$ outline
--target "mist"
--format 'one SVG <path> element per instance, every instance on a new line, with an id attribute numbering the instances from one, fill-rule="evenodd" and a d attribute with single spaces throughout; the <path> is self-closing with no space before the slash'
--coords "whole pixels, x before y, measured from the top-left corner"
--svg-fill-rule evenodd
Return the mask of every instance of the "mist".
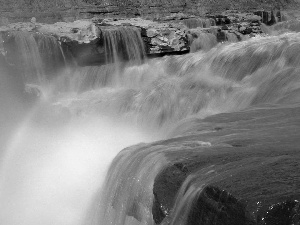
<path id="1" fill-rule="evenodd" d="M 48 102 L 40 102 L 27 112 L 26 116 L 11 135 L 3 156 L 3 161 L 0 171 L 0 221 L 6 225 L 14 225 L 18 224 L 29 225 L 51 224 L 60 225 L 80 225 L 91 202 L 93 196 L 102 184 L 104 180 L 108 166 L 117 153 L 127 146 L 146 141 L 154 140 L 134 126 L 97 114 L 78 117 L 73 116 L 66 111 L 56 109 L 50 106 Z"/>

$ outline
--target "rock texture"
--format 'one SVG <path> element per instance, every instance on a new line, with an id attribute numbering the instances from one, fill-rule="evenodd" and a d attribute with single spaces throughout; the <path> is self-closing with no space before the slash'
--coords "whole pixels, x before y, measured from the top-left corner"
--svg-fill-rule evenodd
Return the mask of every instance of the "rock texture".
<path id="1" fill-rule="evenodd" d="M 260 224 L 265 225 L 270 224 L 274 225 L 289 224 L 293 224 L 297 225 L 300 224 L 300 205 L 299 201 L 295 200 L 288 200 L 283 202 L 275 204 L 269 207 L 268 211 L 266 212 L 264 216 L 259 222 Z"/>
<path id="2" fill-rule="evenodd" d="M 103 19 L 95 16 L 93 19 L 79 20 L 72 22 L 59 22 L 52 24 L 36 23 L 36 18 L 32 18 L 30 22 L 23 22 L 8 24 L 0 28 L 1 33 L 6 33 L 18 31 L 21 32 L 28 32 L 53 36 L 60 42 L 64 50 L 73 55 L 79 65 L 103 64 L 105 60 L 103 41 L 101 35 L 102 32 L 111 28 L 118 29 L 123 27 L 139 29 L 145 45 L 147 55 L 182 54 L 191 51 L 208 50 L 215 46 L 218 42 L 235 42 L 259 35 L 260 36 L 264 35 L 260 27 L 262 18 L 252 13 L 240 13 L 236 11 L 227 11 L 221 15 L 215 15 L 211 14 L 206 17 L 198 17 L 180 13 L 172 14 L 167 16 L 161 17 L 159 21 L 148 20 L 139 18 L 121 19 Z"/>
<path id="3" fill-rule="evenodd" d="M 209 117 L 203 120 L 195 119 L 178 128 L 178 134 L 183 132 L 183 136 L 159 142 L 155 144 L 170 150 L 166 154 L 167 159 L 172 163 L 156 177 L 153 190 L 155 198 L 153 209 L 156 224 L 164 224 L 170 214 L 174 215 L 174 206 L 176 201 L 181 202 L 182 210 L 188 207 L 188 201 L 190 193 L 195 192 L 202 196 L 202 186 L 213 186 L 218 188 L 207 189 L 206 193 L 212 191 L 216 193 L 224 190 L 239 201 L 241 211 L 245 205 L 244 212 L 250 215 L 249 224 L 269 225 L 280 224 L 299 224 L 299 205 L 300 193 L 298 188 L 300 184 L 299 175 L 299 162 L 300 157 L 298 148 L 299 144 L 298 132 L 299 128 L 299 106 L 275 109 L 271 107 L 255 108 L 235 113 L 221 114 Z M 230 211 L 224 204 L 221 193 L 217 201 L 212 197 L 212 202 L 207 200 L 204 204 L 209 204 L 213 206 L 211 210 Z M 192 213 L 199 221 L 204 219 L 195 215 L 204 215 L 209 222 L 210 208 L 204 212 L 197 206 L 192 206 Z M 231 213 L 224 213 L 223 221 L 230 221 Z M 245 214 L 241 213 L 236 219 L 243 219 Z M 227 224 L 246 224 L 232 221 Z M 175 212 L 184 216 L 184 211 Z M 211 146 L 202 144 L 203 142 L 212 144 Z M 209 199 L 210 194 L 204 194 Z M 219 215 L 215 213 L 216 221 Z M 190 127 L 187 131 L 184 127 Z M 220 224 L 216 222 L 208 224 Z M 226 201 L 231 202 L 228 197 Z M 187 205 L 182 205 L 184 201 Z"/>
<path id="4" fill-rule="evenodd" d="M 111 29 L 139 29 L 144 43 L 147 56 L 161 56 L 167 54 L 183 54 L 189 52 L 194 52 L 200 50 L 208 50 L 215 46 L 218 42 L 236 42 L 257 36 L 262 36 L 266 35 L 261 28 L 263 18 L 253 13 L 241 13 L 235 10 L 228 10 L 220 14 L 210 14 L 205 17 L 198 17 L 191 15 L 180 13 L 175 13 L 160 17 L 159 20 L 154 20 L 138 18 L 109 18 L 93 17 L 92 19 L 78 20 L 71 22 L 59 22 L 52 24 L 39 23 L 35 17 L 31 18 L 31 22 L 25 22 L 13 23 L 0 27 L 0 32 L 6 37 L 8 37 L 7 33 L 22 32 L 36 33 L 39 35 L 46 35 L 55 37 L 62 47 L 66 56 L 71 55 L 79 65 L 83 65 L 105 64 L 105 48 L 101 32 Z M 6 54 L 2 47 L 1 53 Z"/>
<path id="5" fill-rule="evenodd" d="M 181 24 L 166 22 L 156 22 L 148 20 L 137 19 L 122 19 L 118 20 L 114 19 L 97 20 L 82 20 L 68 23 L 66 22 L 60 22 L 53 24 L 31 23 L 32 22 L 22 23 L 15 23 L 0 27 L 5 43 L 14 36 L 14 32 L 27 32 L 41 34 L 55 37 L 61 44 L 62 48 L 66 51 L 66 55 L 71 54 L 79 65 L 104 64 L 105 62 L 105 52 L 103 38 L 101 35 L 102 31 L 113 29 L 132 28 L 139 29 L 145 44 L 146 50 L 146 54 L 151 55 L 159 54 L 182 53 L 189 51 L 189 46 L 188 39 L 186 35 L 187 27 Z"/>
<path id="6" fill-rule="evenodd" d="M 199 194 L 198 199 L 195 199 L 194 203 L 191 207 L 191 211 L 187 214 L 187 224 L 192 225 L 199 225 L 197 224 L 206 225 L 212 225 L 210 224 L 219 225 L 254 225 L 255 222 L 251 216 L 246 210 L 245 205 L 225 190 L 220 190 L 219 188 L 212 186 L 206 186 Z"/>
<path id="7" fill-rule="evenodd" d="M 146 50 L 147 54 L 171 53 L 172 52 L 182 52 L 189 50 L 189 47 L 186 35 L 187 29 L 184 25 L 172 22 L 157 22 L 149 20 L 144 20 L 139 18 L 133 19 L 125 19 L 117 20 L 107 19 L 98 24 L 98 26 L 101 30 L 101 26 L 105 25 L 118 26 L 126 25 L 133 26 L 140 28 L 142 37 L 146 45 Z"/>
<path id="8" fill-rule="evenodd" d="M 192 0 L 153 0 L 149 1 L 143 0 L 138 1 L 134 0 L 127 0 L 123 1 L 117 0 L 57 0 L 53 1 L 39 0 L 0 0 L 0 6 L 1 18 L 0 22 L 3 25 L 13 22 L 30 21 L 31 17 L 36 17 L 37 22 L 46 22 L 50 23 L 60 21 L 73 21 L 78 19 L 89 18 L 95 15 L 106 17 L 131 17 L 140 16 L 153 18 L 157 18 L 172 13 L 185 13 L 197 15 L 203 15 L 208 12 L 221 12 L 227 9 L 238 9 L 245 10 L 257 8 L 263 8 L 269 10 L 275 8 L 281 8 L 293 7 L 299 3 L 299 0 L 288 0 L 264 1 L 264 3 L 258 0 L 241 0 L 237 1 L 229 0 L 219 0 L 215 1 L 209 0 L 202 0 L 198 1 Z"/>

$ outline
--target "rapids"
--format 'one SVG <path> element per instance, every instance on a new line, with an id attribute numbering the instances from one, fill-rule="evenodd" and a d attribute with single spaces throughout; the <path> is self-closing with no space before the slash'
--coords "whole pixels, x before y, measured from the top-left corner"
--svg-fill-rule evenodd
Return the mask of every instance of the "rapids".
<path id="1" fill-rule="evenodd" d="M 105 49 L 107 56 L 105 65 L 80 67 L 75 65 L 70 66 L 63 50 L 54 38 L 30 33 L 17 32 L 13 34 L 14 48 L 8 50 L 16 52 L 17 58 L 11 56 L 8 51 L 5 61 L 12 66 L 3 66 L 1 73 L 1 113 L 0 122 L 6 126 L 0 128 L 5 135 L 1 137 L 0 194 L 0 224 L 11 225 L 38 225 L 43 224 L 60 225 L 99 224 L 103 225 L 144 224 L 153 224 L 152 207 L 154 196 L 152 191 L 156 175 L 171 163 L 164 155 L 169 151 L 180 151 L 180 145 L 168 149 L 158 142 L 147 144 L 140 142 L 150 142 L 187 135 L 195 125 L 193 121 L 217 114 L 237 112 L 254 107 L 271 104 L 276 107 L 300 106 L 300 33 L 289 33 L 261 38 L 254 38 L 236 43 L 218 44 L 210 50 L 195 52 L 180 56 L 167 56 L 160 58 L 146 60 L 142 41 L 136 30 L 128 30 L 103 30 L 101 34 L 105 41 Z M 204 148 L 210 147 L 212 143 L 201 141 L 196 144 Z M 174 218 L 170 224 L 177 224 L 176 219 L 178 215 L 175 211 Z M 187 198 L 175 207 L 180 208 Z M 198 190 L 205 184 L 200 182 Z"/>

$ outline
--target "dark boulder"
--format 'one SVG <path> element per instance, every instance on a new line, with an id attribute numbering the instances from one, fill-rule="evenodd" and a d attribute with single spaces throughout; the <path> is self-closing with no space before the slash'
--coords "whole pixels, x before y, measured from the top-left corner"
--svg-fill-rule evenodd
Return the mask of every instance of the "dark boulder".
<path id="1" fill-rule="evenodd" d="M 269 13 L 265 11 L 256 11 L 255 10 L 254 15 L 260 16 L 262 18 L 261 21 L 263 23 L 267 24 L 269 20 Z"/>
<path id="2" fill-rule="evenodd" d="M 216 36 L 217 37 L 217 41 L 219 42 L 223 42 L 227 41 L 226 33 L 220 29 L 219 29 Z"/>
<path id="3" fill-rule="evenodd" d="M 153 218 L 156 224 L 160 224 L 164 219 L 165 217 L 169 215 L 172 209 L 175 202 L 176 196 L 183 182 L 186 178 L 189 173 L 188 169 L 184 164 L 180 163 L 175 163 L 174 165 L 170 166 L 165 169 L 156 177 L 153 189 L 154 197 L 153 207 L 152 208 Z"/>
<path id="4" fill-rule="evenodd" d="M 153 191 L 155 198 L 155 203 L 152 210 L 156 224 L 170 224 L 175 223 L 175 219 L 180 219 L 185 216 L 181 224 L 248 224 L 269 225 L 280 224 L 284 225 L 299 224 L 299 203 L 295 201 L 282 202 L 288 199 L 299 199 L 300 194 L 299 189 L 300 181 L 299 148 L 300 140 L 298 131 L 300 107 L 292 108 L 274 108 L 270 107 L 253 109 L 235 113 L 226 113 L 208 117 L 203 120 L 194 119 L 177 128 L 175 135 L 181 132 L 181 136 L 157 143 L 169 150 L 164 152 L 170 164 L 158 174 L 154 182 Z M 212 143 L 210 147 L 205 147 L 197 145 L 199 141 Z M 194 124 L 191 128 L 186 129 L 190 124 Z M 188 199 L 190 204 L 184 203 Z M 203 185 L 207 186 L 203 191 Z M 186 211 L 180 214 L 180 210 Z"/>
<path id="5" fill-rule="evenodd" d="M 300 223 L 300 205 L 299 201 L 295 200 L 287 200 L 287 201 L 275 204 L 269 207 L 269 208 L 265 214 L 265 215 L 258 224 L 261 225 L 299 225 Z"/>
<path id="6" fill-rule="evenodd" d="M 255 224 L 249 213 L 247 213 L 245 205 L 239 201 L 232 195 L 226 191 L 213 186 L 207 186 L 201 193 L 198 198 L 194 203 L 189 213 L 188 218 L 187 224 L 190 225 L 245 225 Z"/>

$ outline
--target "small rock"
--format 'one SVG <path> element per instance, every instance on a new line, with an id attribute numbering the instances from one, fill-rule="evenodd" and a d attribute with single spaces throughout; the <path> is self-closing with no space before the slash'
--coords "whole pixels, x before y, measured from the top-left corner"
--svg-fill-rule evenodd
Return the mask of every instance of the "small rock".
<path id="1" fill-rule="evenodd" d="M 300 202 L 296 200 L 287 200 L 289 201 L 282 202 L 271 206 L 265 214 L 265 215 L 262 219 L 261 223 L 258 224 L 267 225 L 279 225 L 288 224 L 299 225 L 300 223 Z"/>
<path id="2" fill-rule="evenodd" d="M 124 26 L 132 26 L 132 24 L 130 23 L 120 23 Z"/>
<path id="3" fill-rule="evenodd" d="M 157 36 L 158 33 L 157 30 L 153 29 L 148 29 L 146 33 L 147 37 L 153 38 L 153 37 Z"/>
<path id="4" fill-rule="evenodd" d="M 203 147 L 210 147 L 213 145 L 209 142 L 198 141 L 198 144 Z"/>
<path id="5" fill-rule="evenodd" d="M 31 18 L 31 23 L 36 23 L 36 18 L 34 17 Z"/>
<path id="6" fill-rule="evenodd" d="M 226 33 L 220 29 L 219 29 L 216 36 L 217 37 L 217 41 L 219 42 L 223 42 L 226 41 Z"/>
<path id="7" fill-rule="evenodd" d="M 228 26 L 227 25 L 223 25 L 225 26 L 222 26 L 222 30 L 229 30 Z"/>
<path id="8" fill-rule="evenodd" d="M 78 33 L 79 29 L 77 28 L 72 28 L 71 31 L 73 33 Z"/>
<path id="9" fill-rule="evenodd" d="M 232 195 L 226 191 L 213 186 L 207 186 L 200 192 L 198 199 L 195 200 L 191 208 L 187 219 L 186 224 L 193 225 L 212 225 L 210 224 L 219 225 L 252 225 L 256 224 L 254 220 L 246 210 L 245 205 L 238 200 Z"/>

